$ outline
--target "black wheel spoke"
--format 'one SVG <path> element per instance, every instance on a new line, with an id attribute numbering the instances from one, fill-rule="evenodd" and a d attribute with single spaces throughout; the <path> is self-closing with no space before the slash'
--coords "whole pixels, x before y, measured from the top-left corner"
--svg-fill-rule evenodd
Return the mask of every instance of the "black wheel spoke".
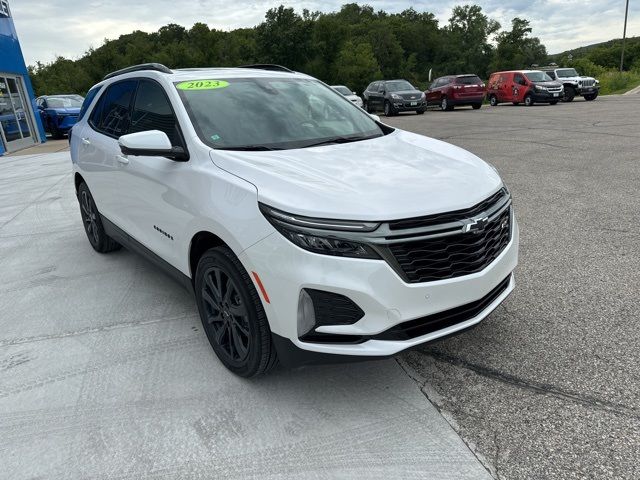
<path id="1" fill-rule="evenodd" d="M 232 342 L 235 350 L 242 359 L 247 353 L 247 346 L 244 345 L 237 330 L 236 325 L 232 325 L 230 329 L 231 334 L 232 338 Z"/>

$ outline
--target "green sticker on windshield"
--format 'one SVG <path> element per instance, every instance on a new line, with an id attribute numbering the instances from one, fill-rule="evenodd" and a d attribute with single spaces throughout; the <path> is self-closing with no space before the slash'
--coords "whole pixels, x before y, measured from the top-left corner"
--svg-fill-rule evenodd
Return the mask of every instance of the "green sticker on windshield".
<path id="1" fill-rule="evenodd" d="M 182 90 L 205 90 L 225 88 L 230 84 L 226 81 L 218 80 L 206 79 L 204 80 L 200 80 L 186 81 L 176 84 L 176 88 Z"/>

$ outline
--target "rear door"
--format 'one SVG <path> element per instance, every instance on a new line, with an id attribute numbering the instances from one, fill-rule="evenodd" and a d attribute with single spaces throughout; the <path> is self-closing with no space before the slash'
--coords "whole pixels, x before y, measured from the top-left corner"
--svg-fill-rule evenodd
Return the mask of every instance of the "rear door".
<path id="1" fill-rule="evenodd" d="M 106 89 L 93 110 L 87 126 L 79 133 L 82 137 L 78 147 L 81 153 L 78 158 L 83 159 L 79 165 L 98 208 L 102 215 L 125 231 L 130 231 L 126 215 L 129 192 L 122 186 L 119 173 L 123 166 L 121 153 L 117 139 L 128 131 L 130 121 L 132 104 L 138 81 L 133 78 L 110 84 Z"/>

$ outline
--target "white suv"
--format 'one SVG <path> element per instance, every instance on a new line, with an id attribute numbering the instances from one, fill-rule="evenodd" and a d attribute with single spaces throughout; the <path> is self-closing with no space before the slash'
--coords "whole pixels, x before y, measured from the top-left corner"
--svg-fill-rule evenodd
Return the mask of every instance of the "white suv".
<path id="1" fill-rule="evenodd" d="M 306 75 L 269 65 L 228 68 L 171 70 L 159 64 L 144 64 L 112 73 L 89 92 L 71 136 L 71 154 L 80 209 L 89 241 L 97 252 L 109 252 L 124 244 L 160 265 L 193 290 L 205 332 L 222 363 L 235 373 L 246 377 L 266 372 L 277 360 L 286 365 L 391 356 L 403 350 L 474 326 L 493 310 L 513 291 L 518 249 L 518 231 L 509 194 L 495 169 L 470 153 L 452 145 L 384 125 L 325 84 Z"/>

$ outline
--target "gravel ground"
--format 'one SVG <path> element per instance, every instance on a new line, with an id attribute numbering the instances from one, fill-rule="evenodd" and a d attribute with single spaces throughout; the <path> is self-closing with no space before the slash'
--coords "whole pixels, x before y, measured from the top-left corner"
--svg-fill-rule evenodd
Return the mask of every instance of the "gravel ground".
<path id="1" fill-rule="evenodd" d="M 570 104 L 546 105 L 484 107 L 477 112 L 465 107 L 451 112 L 428 112 L 423 116 L 408 114 L 386 120 L 389 124 L 450 142 L 472 151 L 498 168 L 512 193 L 521 232 L 521 250 L 515 293 L 474 331 L 401 355 L 399 362 L 423 386 L 423 390 L 498 479 L 640 479 L 640 368 L 638 296 L 640 292 L 640 159 L 640 96 L 609 96 L 588 103 L 580 99 Z"/>

